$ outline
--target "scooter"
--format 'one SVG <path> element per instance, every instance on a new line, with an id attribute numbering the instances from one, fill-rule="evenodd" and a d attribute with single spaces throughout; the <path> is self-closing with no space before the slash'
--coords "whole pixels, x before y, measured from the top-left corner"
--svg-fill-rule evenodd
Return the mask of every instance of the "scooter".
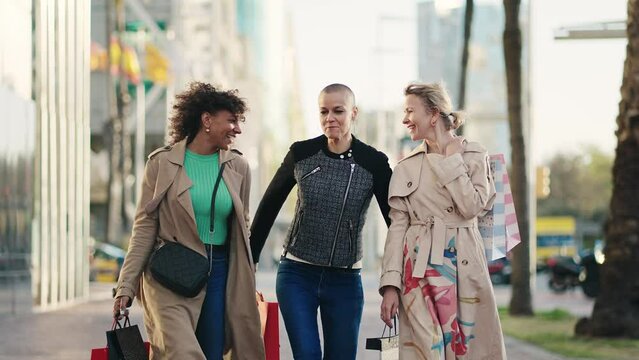
<path id="1" fill-rule="evenodd" d="M 599 292 L 599 262 L 594 253 L 589 251 L 577 258 L 566 256 L 555 256 L 548 259 L 547 263 L 550 274 L 548 285 L 553 292 L 562 293 L 566 291 L 580 286 L 586 296 L 593 298 L 597 296 Z"/>
<path id="2" fill-rule="evenodd" d="M 547 264 L 550 274 L 548 285 L 551 290 L 556 293 L 562 293 L 568 290 L 579 286 L 579 276 L 581 269 L 580 265 L 576 262 L 574 258 L 569 256 L 561 256 L 559 255 L 551 257 L 547 260 Z"/>

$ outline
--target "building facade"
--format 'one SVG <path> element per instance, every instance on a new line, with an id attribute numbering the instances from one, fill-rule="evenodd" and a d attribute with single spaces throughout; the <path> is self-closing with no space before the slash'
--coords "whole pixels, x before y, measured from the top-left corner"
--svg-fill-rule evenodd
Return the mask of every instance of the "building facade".
<path id="1" fill-rule="evenodd" d="M 503 4 L 499 1 L 486 0 L 475 3 L 469 50 L 468 74 L 466 88 L 466 109 L 470 117 L 463 130 L 465 136 L 483 143 L 491 153 L 505 153 L 506 161 L 510 162 L 510 137 L 508 121 L 505 69 L 502 40 L 503 36 L 504 16 Z M 463 40 L 464 12 L 463 2 L 453 2 L 441 0 L 418 0 L 418 52 L 419 76 L 421 80 L 429 82 L 442 81 L 450 92 L 453 102 L 453 107 L 457 107 Z M 522 99 L 528 99 L 528 27 L 528 2 L 523 2 L 521 9 L 520 21 L 524 45 L 522 55 Z M 528 102 L 524 101 L 524 121 L 529 124 Z"/>
<path id="2" fill-rule="evenodd" d="M 8 36 L 4 36 L 0 46 L 0 100 L 4 111 L 2 124 L 9 129 L 2 136 L 0 155 L 0 186 L 2 199 L 0 207 L 0 313 L 20 313 L 53 309 L 88 297 L 88 263 L 89 135 L 88 97 L 89 93 L 89 4 L 81 0 L 63 0 L 55 2 L 42 1 L 24 2 L 1 2 L 0 7 L 0 26 Z"/>

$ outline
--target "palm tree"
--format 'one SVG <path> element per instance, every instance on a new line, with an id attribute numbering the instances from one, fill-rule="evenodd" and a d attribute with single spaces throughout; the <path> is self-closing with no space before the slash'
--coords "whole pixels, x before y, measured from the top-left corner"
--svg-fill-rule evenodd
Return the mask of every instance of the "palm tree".
<path id="1" fill-rule="evenodd" d="M 508 114 L 512 155 L 511 183 L 516 212 L 518 216 L 521 239 L 521 244 L 513 250 L 513 271 L 511 276 L 512 286 L 512 294 L 509 306 L 509 312 L 513 315 L 524 315 L 529 316 L 533 314 L 532 307 L 530 283 L 530 263 L 528 189 L 526 169 L 526 158 L 522 119 L 522 67 L 521 63 L 522 51 L 522 37 L 519 22 L 519 12 L 521 0 L 504 0 L 505 18 L 505 25 L 503 40 L 506 74 L 508 106 Z"/>
<path id="2" fill-rule="evenodd" d="M 628 41 L 624 66 L 616 134 L 618 140 L 613 168 L 613 192 L 610 204 L 610 213 L 604 228 L 606 242 L 605 261 L 600 270 L 600 294 L 597 298 L 591 318 L 582 318 L 576 326 L 576 333 L 580 335 L 639 338 L 639 277 L 634 275 L 639 267 L 639 79 L 637 75 L 639 71 L 639 0 L 629 0 L 627 8 L 627 33 Z"/>
<path id="3" fill-rule="evenodd" d="M 459 109 L 465 109 L 466 86 L 467 80 L 467 72 L 469 56 L 469 42 L 471 35 L 474 4 L 474 0 L 466 0 L 464 23 L 464 33 L 462 55 L 461 60 L 459 89 L 458 106 Z M 463 132 L 463 127 L 458 130 L 460 136 Z"/>

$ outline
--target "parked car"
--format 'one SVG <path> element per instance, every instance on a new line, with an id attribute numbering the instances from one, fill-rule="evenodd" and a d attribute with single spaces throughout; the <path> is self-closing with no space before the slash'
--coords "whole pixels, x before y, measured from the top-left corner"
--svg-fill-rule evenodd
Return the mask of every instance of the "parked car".
<path id="1" fill-rule="evenodd" d="M 90 281 L 109 282 L 116 282 L 118 278 L 126 253 L 126 251 L 114 245 L 95 241 L 90 257 Z"/>
<path id="2" fill-rule="evenodd" d="M 509 284 L 512 271 L 512 269 L 509 258 L 504 257 L 506 258 L 502 258 L 488 262 L 488 268 L 490 277 L 493 284 Z"/>

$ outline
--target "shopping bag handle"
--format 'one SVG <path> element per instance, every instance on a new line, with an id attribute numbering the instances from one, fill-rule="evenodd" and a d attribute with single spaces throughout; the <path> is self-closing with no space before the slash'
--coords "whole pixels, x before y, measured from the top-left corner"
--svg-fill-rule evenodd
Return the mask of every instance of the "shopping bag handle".
<path id="1" fill-rule="evenodd" d="M 112 325 L 111 330 L 115 330 L 117 326 L 117 328 L 129 327 L 131 326 L 129 317 L 128 315 L 124 315 L 124 321 L 123 326 L 117 318 L 113 318 L 113 322 Z"/>
<path id="2" fill-rule="evenodd" d="M 387 327 L 388 328 L 389 328 L 388 335 L 389 337 L 393 335 L 392 334 L 391 331 L 393 330 L 387 326 L 389 325 L 385 324 L 384 327 L 382 334 L 382 338 L 383 338 Z M 397 334 L 397 315 L 393 316 L 393 320 L 394 324 L 393 327 L 395 331 L 395 337 Z"/>

